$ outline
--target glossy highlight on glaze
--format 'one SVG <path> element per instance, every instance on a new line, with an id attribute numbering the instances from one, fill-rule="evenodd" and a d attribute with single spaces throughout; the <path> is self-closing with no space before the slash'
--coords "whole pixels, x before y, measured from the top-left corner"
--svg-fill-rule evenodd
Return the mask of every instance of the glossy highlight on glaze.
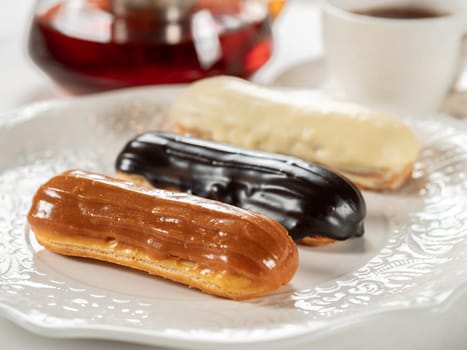
<path id="1" fill-rule="evenodd" d="M 40 187 L 35 195 L 27 218 L 34 232 L 46 232 L 49 237 L 68 237 L 70 243 L 79 243 L 82 238 L 95 241 L 95 246 L 113 252 L 142 252 L 155 259 L 169 259 L 189 262 L 206 271 L 227 271 L 239 276 L 245 276 L 257 283 L 263 283 L 265 279 L 277 287 L 283 284 L 283 270 L 297 264 L 296 248 L 283 226 L 268 218 L 236 207 L 183 193 L 178 193 L 162 190 L 147 190 L 136 187 L 129 183 L 101 175 L 77 170 L 72 170 L 56 176 Z"/>
<path id="2" fill-rule="evenodd" d="M 161 188 L 170 188 L 227 203 L 268 216 L 279 222 L 287 229 L 294 240 L 299 240 L 308 236 L 322 236 L 337 240 L 344 240 L 354 236 L 361 236 L 364 231 L 363 223 L 366 213 L 365 202 L 359 190 L 348 180 L 323 167 L 291 157 L 270 153 L 249 150 L 233 146 L 165 132 L 147 132 L 136 137 L 123 148 L 116 161 L 117 174 L 141 176 L 153 186 Z"/>

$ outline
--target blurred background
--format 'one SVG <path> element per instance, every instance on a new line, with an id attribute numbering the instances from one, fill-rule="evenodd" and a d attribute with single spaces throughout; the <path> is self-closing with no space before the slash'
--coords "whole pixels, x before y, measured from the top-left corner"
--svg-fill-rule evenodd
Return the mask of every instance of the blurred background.
<path id="1" fill-rule="evenodd" d="M 34 63 L 28 50 L 29 30 L 37 4 L 42 3 L 34 0 L 24 0 L 17 2 L 8 1 L 3 4 L 3 9 L 0 13 L 0 75 L 2 83 L 0 87 L 0 113 L 32 102 L 67 96 L 70 94 L 70 89 L 64 89 L 52 81 L 43 70 L 39 69 L 37 63 L 41 63 L 37 56 L 40 48 L 36 48 L 33 53 L 36 59 Z M 322 54 L 320 23 L 318 8 L 319 0 L 289 0 L 272 25 L 274 41 L 274 48 L 271 58 L 250 78 L 255 81 L 268 84 L 273 83 L 284 72 L 291 67 L 299 65 L 303 62 L 308 61 Z M 74 90 L 73 93 L 90 92 Z"/>

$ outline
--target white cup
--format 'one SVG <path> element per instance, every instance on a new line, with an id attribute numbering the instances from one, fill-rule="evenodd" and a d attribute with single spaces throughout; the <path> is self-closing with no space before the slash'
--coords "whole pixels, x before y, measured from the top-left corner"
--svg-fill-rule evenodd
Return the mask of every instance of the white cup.
<path id="1" fill-rule="evenodd" d="M 430 111 L 439 107 L 452 86 L 460 71 L 463 54 L 463 38 L 467 30 L 467 21 L 466 16 L 467 0 L 329 0 L 323 7 L 323 43 L 326 54 L 326 61 L 330 77 L 344 93 L 346 97 L 364 101 L 396 105 L 412 111 Z M 393 19 L 357 14 L 352 11 L 384 7 L 409 5 L 433 10 L 443 14 L 442 16 L 420 19 Z"/>

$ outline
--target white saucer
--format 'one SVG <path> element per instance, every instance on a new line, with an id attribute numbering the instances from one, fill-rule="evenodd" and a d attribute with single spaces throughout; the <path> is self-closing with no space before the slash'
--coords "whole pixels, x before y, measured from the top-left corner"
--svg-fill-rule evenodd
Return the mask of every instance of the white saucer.
<path id="1" fill-rule="evenodd" d="M 272 81 L 272 85 L 282 88 L 290 89 L 311 90 L 316 90 L 321 92 L 326 95 L 345 100 L 350 100 L 357 103 L 364 103 L 371 105 L 368 101 L 361 101 L 357 99 L 349 97 L 346 93 L 330 76 L 325 57 L 323 56 L 317 56 L 305 61 L 300 62 L 288 68 L 282 72 Z"/>
<path id="2" fill-rule="evenodd" d="M 329 84 L 328 74 L 324 57 L 320 56 L 297 64 L 287 69 L 277 76 L 273 82 L 273 85 L 284 87 L 297 88 L 303 89 L 304 88 L 320 88 Z"/>
<path id="3" fill-rule="evenodd" d="M 282 72 L 272 81 L 272 85 L 283 88 L 306 89 L 320 90 L 326 94 L 334 97 L 346 99 L 350 98 L 346 94 L 330 76 L 326 61 L 324 56 L 318 56 L 299 63 L 286 69 Z M 440 109 L 440 112 L 450 115 L 459 119 L 467 119 L 467 68 L 460 76 L 455 88 L 447 97 Z"/>

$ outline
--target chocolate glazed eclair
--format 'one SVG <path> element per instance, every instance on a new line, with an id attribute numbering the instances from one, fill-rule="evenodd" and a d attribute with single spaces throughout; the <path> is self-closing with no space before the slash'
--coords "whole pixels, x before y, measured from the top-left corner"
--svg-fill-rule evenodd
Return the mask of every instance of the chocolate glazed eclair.
<path id="1" fill-rule="evenodd" d="M 171 133 L 159 132 L 149 132 L 140 135 L 129 141 L 118 156 L 116 162 L 117 177 L 143 185 L 186 192 L 199 196 L 220 201 L 265 215 L 279 222 L 286 228 L 293 239 L 311 245 L 318 245 L 360 236 L 364 233 L 363 223 L 366 213 L 366 206 L 360 191 L 347 179 L 323 167 L 292 157 L 250 150 L 219 143 Z"/>

